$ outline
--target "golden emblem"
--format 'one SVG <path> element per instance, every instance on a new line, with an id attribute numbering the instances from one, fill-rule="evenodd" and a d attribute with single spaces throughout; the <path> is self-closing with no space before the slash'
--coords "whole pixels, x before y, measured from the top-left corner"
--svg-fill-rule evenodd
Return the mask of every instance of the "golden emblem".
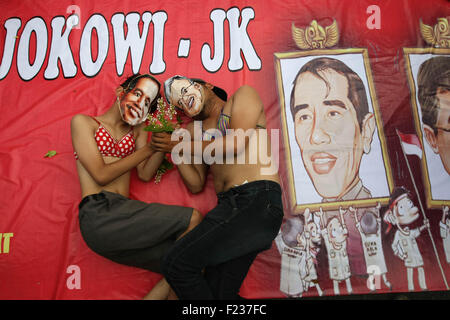
<path id="1" fill-rule="evenodd" d="M 316 20 L 313 20 L 309 26 L 304 29 L 298 28 L 292 22 L 292 35 L 295 42 L 297 46 L 301 49 L 313 49 L 326 48 L 331 47 L 337 44 L 339 40 L 338 24 L 335 19 L 332 24 L 324 28 L 318 24 Z"/>
<path id="2" fill-rule="evenodd" d="M 445 18 L 437 18 L 438 23 L 434 27 L 424 24 L 420 18 L 420 29 L 423 39 L 430 45 L 434 47 L 450 48 L 450 38 L 449 17 Z"/>

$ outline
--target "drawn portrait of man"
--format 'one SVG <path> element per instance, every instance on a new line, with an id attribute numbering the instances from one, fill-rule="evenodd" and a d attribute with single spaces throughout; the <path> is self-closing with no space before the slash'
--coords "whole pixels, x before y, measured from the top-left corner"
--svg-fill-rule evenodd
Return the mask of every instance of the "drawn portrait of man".
<path id="1" fill-rule="evenodd" d="M 284 115 L 286 120 L 285 133 L 287 137 L 291 166 L 297 206 L 313 203 L 340 203 L 357 199 L 385 198 L 389 196 L 389 174 L 384 157 L 372 99 L 368 87 L 368 79 L 362 54 L 342 54 L 334 56 L 303 56 L 284 60 L 280 58 L 281 75 L 285 105 Z M 365 206 L 372 206 L 366 200 Z"/>
<path id="2" fill-rule="evenodd" d="M 359 176 L 359 167 L 364 153 L 369 153 L 375 128 L 374 114 L 369 112 L 366 94 L 363 83 L 359 76 L 339 60 L 330 58 L 317 58 L 306 63 L 299 71 L 294 81 L 294 86 L 291 92 L 290 108 L 294 121 L 295 139 L 301 151 L 302 159 L 306 169 L 317 192 L 325 199 L 341 199 L 350 192 L 355 197 L 370 198 L 372 193 L 364 187 Z"/>
<path id="3" fill-rule="evenodd" d="M 416 130 L 422 142 L 424 155 L 422 159 L 426 189 L 428 193 L 427 200 L 428 206 L 440 207 L 446 201 L 450 200 L 450 49 L 441 49 L 436 52 L 448 54 L 432 54 L 423 49 L 405 49 L 407 57 L 407 68 L 411 89 L 414 94 L 412 103 L 416 124 Z"/>

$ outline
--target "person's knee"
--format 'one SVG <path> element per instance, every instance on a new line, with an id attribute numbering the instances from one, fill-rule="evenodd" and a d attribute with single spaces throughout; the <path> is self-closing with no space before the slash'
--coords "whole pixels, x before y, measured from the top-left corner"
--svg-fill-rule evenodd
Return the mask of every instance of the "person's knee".
<path id="1" fill-rule="evenodd" d="M 175 257 L 175 252 L 171 249 L 163 258 L 161 264 L 161 272 L 169 283 L 171 282 L 173 274 L 174 274 L 174 270 L 171 266 L 176 266 Z"/>
<path id="2" fill-rule="evenodd" d="M 185 279 L 189 276 L 190 272 L 190 268 L 187 268 L 189 261 L 182 252 L 182 248 L 173 247 L 163 258 L 161 264 L 161 272 L 164 276 L 169 284 L 172 286 L 175 284 L 183 283 Z"/>

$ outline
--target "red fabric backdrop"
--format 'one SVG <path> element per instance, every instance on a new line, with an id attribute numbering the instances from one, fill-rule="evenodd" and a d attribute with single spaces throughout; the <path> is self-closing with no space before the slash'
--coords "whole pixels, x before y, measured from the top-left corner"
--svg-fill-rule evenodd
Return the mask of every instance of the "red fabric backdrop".
<path id="1" fill-rule="evenodd" d="M 395 181 L 413 190 L 403 159 L 397 154 L 400 147 L 394 129 L 409 133 L 415 132 L 402 47 L 426 47 L 419 30 L 419 20 L 434 26 L 437 18 L 450 16 L 450 5 L 446 0 L 336 1 L 310 0 L 260 1 L 245 0 L 227 1 L 79 1 L 76 5 L 80 8 L 81 28 L 72 30 L 68 40 L 77 70 L 74 76 L 64 77 L 59 63 L 59 75 L 51 81 L 44 76 L 50 54 L 52 35 L 52 21 L 56 16 L 69 17 L 71 1 L 38 2 L 34 1 L 0 2 L 1 26 L 15 16 L 22 22 L 17 34 L 10 68 L 0 81 L 0 231 L 3 235 L 0 257 L 0 299 L 137 299 L 145 295 L 161 276 L 144 270 L 118 265 L 97 255 L 88 248 L 80 235 L 77 208 L 81 196 L 70 137 L 70 119 L 77 113 L 96 115 L 105 111 L 114 102 L 114 90 L 121 80 L 132 73 L 132 59 L 128 55 L 123 74 L 117 75 L 111 16 L 118 13 L 166 12 L 164 39 L 153 39 L 154 26 L 150 26 L 139 72 L 148 72 L 152 61 L 154 43 L 162 44 L 165 69 L 154 76 L 162 82 L 176 73 L 206 79 L 232 93 L 241 85 L 248 84 L 256 88 L 263 99 L 269 128 L 280 128 L 280 112 L 274 64 L 274 52 L 298 51 L 291 34 L 291 24 L 306 27 L 314 19 L 324 26 L 336 19 L 339 25 L 340 38 L 337 48 L 367 48 Z M 209 15 L 215 8 L 228 12 L 233 6 L 241 12 L 247 7 L 253 10 L 254 18 L 248 22 L 246 31 L 262 65 L 257 71 L 250 68 L 243 54 L 243 68 L 231 71 L 227 63 L 230 57 L 229 22 L 224 22 L 224 60 L 217 72 L 208 72 L 202 63 L 201 52 L 204 43 L 214 43 L 213 25 Z M 205 213 L 215 205 L 216 198 L 210 176 L 203 192 L 194 196 L 187 191 L 177 171 L 164 175 L 160 184 L 141 182 L 132 174 L 131 197 L 150 202 L 157 201 L 194 207 Z M 250 270 L 241 290 L 243 296 L 249 298 L 279 298 L 284 296 L 280 289 L 280 255 L 273 244 L 273 248 L 258 256 Z M 27 22 L 35 17 L 41 17 L 47 29 L 48 42 L 42 67 L 32 79 L 24 81 L 18 73 L 18 46 Z M 83 73 L 80 60 L 80 43 L 85 22 L 94 14 L 100 14 L 106 20 L 109 32 L 107 57 L 98 73 L 90 78 Z M 446 290 L 433 251 L 422 250 L 429 290 Z M 407 290 L 403 266 L 388 248 L 384 251 L 395 292 Z M 380 7 L 381 29 L 369 29 L 367 7 L 374 4 Z M 71 275 L 70 266 L 78 266 L 81 288 L 70 289 L 67 282 Z M 7 41 L 7 28 L 0 28 L 0 58 L 12 44 Z M 190 39 L 189 57 L 177 57 L 179 40 Z M 441 215 L 440 210 L 430 210 L 432 230 L 438 240 L 439 231 L 437 225 Z M 332 294 L 332 283 L 327 278 L 327 269 L 318 269 L 324 275 L 321 284 L 326 294 Z M 29 64 L 35 61 L 37 36 L 33 32 L 30 39 Z M 364 279 L 352 279 L 355 293 L 368 293 Z M 420 175 L 420 161 L 411 159 L 412 169 Z M 43 158 L 50 149 L 58 152 L 53 158 Z M 450 267 L 443 261 L 446 277 L 450 277 Z M 93 57 L 97 55 L 97 45 L 94 36 Z M 436 241 L 438 251 L 442 254 L 442 242 Z M 285 167 L 281 166 L 280 173 L 283 179 Z"/>

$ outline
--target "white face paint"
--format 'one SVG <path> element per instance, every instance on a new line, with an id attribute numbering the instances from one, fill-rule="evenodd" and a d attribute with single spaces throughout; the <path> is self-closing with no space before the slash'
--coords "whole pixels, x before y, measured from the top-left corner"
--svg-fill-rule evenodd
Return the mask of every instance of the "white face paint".
<path id="1" fill-rule="evenodd" d="M 137 82 L 134 88 L 127 93 L 123 93 L 119 99 L 119 108 L 122 119 L 131 126 L 135 126 L 145 121 L 146 118 L 149 112 L 152 101 L 156 98 L 159 89 L 157 84 L 152 80 L 148 78 L 140 78 Z"/>

